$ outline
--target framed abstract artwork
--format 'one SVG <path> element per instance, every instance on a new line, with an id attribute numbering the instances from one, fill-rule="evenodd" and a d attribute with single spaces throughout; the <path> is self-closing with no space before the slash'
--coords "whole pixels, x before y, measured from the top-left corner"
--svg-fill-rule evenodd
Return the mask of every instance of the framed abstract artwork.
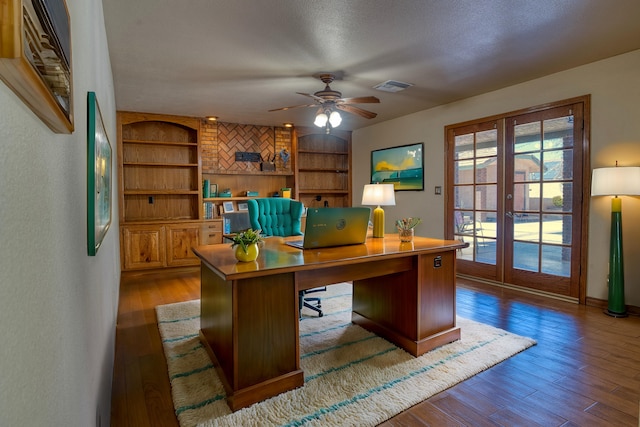
<path id="1" fill-rule="evenodd" d="M 424 174 L 423 143 L 416 143 L 407 145 L 375 150 L 371 151 L 371 183 L 392 183 L 396 191 L 410 190 L 419 191 L 424 190 Z"/>
<path id="2" fill-rule="evenodd" d="M 88 256 L 95 256 L 111 224 L 112 172 L 112 150 L 103 121 L 95 92 L 89 92 L 87 97 L 88 107 L 88 119 L 87 172 L 87 224 Z"/>

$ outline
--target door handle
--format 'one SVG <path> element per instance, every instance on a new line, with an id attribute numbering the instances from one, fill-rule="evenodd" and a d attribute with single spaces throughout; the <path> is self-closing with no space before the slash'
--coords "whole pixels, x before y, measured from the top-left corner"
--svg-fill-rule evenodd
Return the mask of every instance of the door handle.
<path id="1" fill-rule="evenodd" d="M 510 218 L 513 218 L 513 213 L 509 211 L 505 213 L 506 216 Z"/>

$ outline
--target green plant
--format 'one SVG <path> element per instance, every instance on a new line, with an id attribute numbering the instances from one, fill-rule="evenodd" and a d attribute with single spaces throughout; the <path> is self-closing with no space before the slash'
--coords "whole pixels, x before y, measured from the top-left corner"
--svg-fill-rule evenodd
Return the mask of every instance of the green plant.
<path id="1" fill-rule="evenodd" d="M 396 226 L 399 231 L 402 230 L 409 230 L 414 228 L 415 227 L 420 223 L 421 223 L 421 218 L 416 218 L 410 217 L 408 218 L 400 219 L 396 221 Z"/>
<path id="2" fill-rule="evenodd" d="M 247 252 L 247 247 L 252 244 L 260 242 L 263 240 L 260 234 L 261 230 L 254 231 L 251 228 L 243 232 L 237 233 L 232 239 L 232 248 L 239 245 L 246 254 Z"/>

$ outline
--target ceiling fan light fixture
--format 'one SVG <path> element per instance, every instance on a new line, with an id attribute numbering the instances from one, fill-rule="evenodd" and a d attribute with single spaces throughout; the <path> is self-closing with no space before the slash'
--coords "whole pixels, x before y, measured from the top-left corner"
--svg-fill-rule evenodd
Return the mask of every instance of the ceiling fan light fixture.
<path id="1" fill-rule="evenodd" d="M 324 127 L 326 124 L 328 120 L 328 118 L 327 114 L 323 113 L 319 113 L 316 117 L 314 123 L 317 127 Z"/>
<path id="2" fill-rule="evenodd" d="M 333 128 L 337 127 L 341 124 L 342 120 L 340 113 L 337 111 L 332 111 L 329 117 L 329 122 Z"/>

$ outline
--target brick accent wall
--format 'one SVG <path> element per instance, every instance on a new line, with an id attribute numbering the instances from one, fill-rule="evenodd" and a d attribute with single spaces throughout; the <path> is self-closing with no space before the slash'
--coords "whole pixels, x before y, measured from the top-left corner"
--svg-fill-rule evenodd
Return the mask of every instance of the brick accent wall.
<path id="1" fill-rule="evenodd" d="M 229 172 L 260 172 L 260 164 L 256 162 L 235 162 L 235 153 L 239 151 L 260 153 L 264 159 L 271 159 L 276 155 L 276 171 L 285 172 L 291 171 L 292 133 L 290 129 L 275 127 L 217 122 L 202 120 L 201 127 L 201 150 L 202 172 L 211 174 Z M 290 155 L 289 161 L 285 164 L 280 155 L 282 149 L 287 149 Z"/>

